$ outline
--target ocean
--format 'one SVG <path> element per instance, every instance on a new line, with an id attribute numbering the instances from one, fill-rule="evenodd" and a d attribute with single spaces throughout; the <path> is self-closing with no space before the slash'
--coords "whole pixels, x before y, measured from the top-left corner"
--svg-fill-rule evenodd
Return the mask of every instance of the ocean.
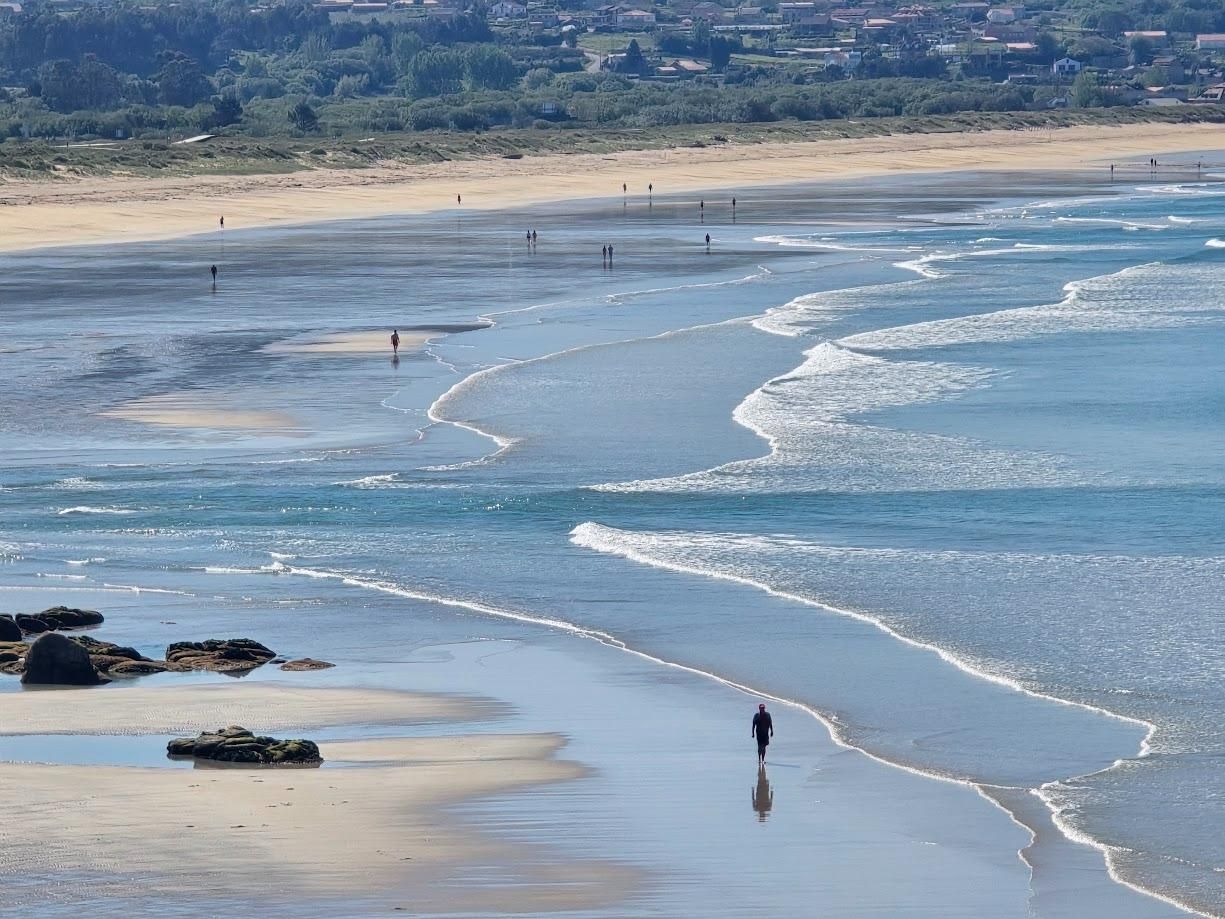
<path id="1" fill-rule="evenodd" d="M 12 612 L 60 603 L 104 607 L 121 637 L 153 653 L 178 624 L 279 639 L 309 654 L 403 662 L 422 649 L 480 640 L 593 643 L 634 658 L 665 683 L 676 672 L 770 700 L 791 718 L 818 719 L 846 748 L 995 801 L 1000 821 L 1039 833 L 1027 871 L 1042 872 L 1040 818 L 1105 865 L 1118 884 L 1144 892 L 1134 915 L 1165 916 L 1170 906 L 1225 916 L 1225 683 L 1225 554 L 1225 188 L 1211 175 L 1157 178 L 1134 173 L 1113 184 L 1099 176 L 963 175 L 746 191 L 729 200 L 634 196 L 543 207 L 211 234 L 169 242 L 6 254 L 0 274 L 0 596 Z M 400 356 L 318 354 L 277 347 L 314 334 L 427 329 L 431 341 Z M 215 429 L 135 421 L 121 413 L 132 406 L 216 408 Z M 578 678 L 544 655 L 542 683 L 567 695 Z M 662 881 L 640 915 L 679 915 Z M 743 901 L 711 897 L 702 915 L 752 915 Z M 1058 915 L 1058 897 L 1031 903 L 1024 915 Z M 778 879 L 767 875 L 755 903 L 769 904 Z M 734 734 L 753 706 L 726 714 Z"/>

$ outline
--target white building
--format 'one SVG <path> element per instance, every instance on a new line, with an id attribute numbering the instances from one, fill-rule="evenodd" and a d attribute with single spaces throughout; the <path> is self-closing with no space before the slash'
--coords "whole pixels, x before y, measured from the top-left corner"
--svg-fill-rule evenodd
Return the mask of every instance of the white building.
<path id="1" fill-rule="evenodd" d="M 1225 50 L 1225 33 L 1211 33 L 1209 34 L 1199 34 L 1196 38 L 1196 50 Z"/>
<path id="2" fill-rule="evenodd" d="M 1074 76 L 1080 72 L 1082 68 L 1082 64 L 1074 59 L 1070 58 L 1064 58 L 1054 62 L 1052 66 L 1052 72 L 1059 76 Z"/>
<path id="3" fill-rule="evenodd" d="M 526 18 L 527 14 L 527 8 L 524 4 L 517 3 L 512 0 L 500 0 L 500 2 L 495 3 L 490 6 L 488 12 L 489 16 L 494 19 L 513 19 Z"/>

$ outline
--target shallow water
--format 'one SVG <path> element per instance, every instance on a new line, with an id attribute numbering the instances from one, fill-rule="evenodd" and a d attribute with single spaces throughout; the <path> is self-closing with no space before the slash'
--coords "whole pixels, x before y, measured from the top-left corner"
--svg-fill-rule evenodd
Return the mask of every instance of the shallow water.
<path id="1" fill-rule="evenodd" d="M 1014 803 L 1037 788 L 1071 838 L 1111 847 L 1111 867 L 1125 880 L 1203 910 L 1225 915 L 1225 849 L 1216 830 L 1221 723 L 1222 439 L 1220 286 L 1225 277 L 1225 189 L 1209 184 L 1097 187 L 1086 180 L 1009 180 L 1010 194 L 964 179 L 740 195 L 734 224 L 728 204 L 661 201 L 359 223 L 135 246 L 6 256 L 0 288 L 8 332 L 1 357 L 0 596 L 16 610 L 72 601 L 143 610 L 128 634 L 114 615 L 107 636 L 158 648 L 192 627 L 277 630 L 309 655 L 318 628 L 354 656 L 378 646 L 388 616 L 430 617 L 420 640 L 491 636 L 532 623 L 635 650 L 796 702 L 827 717 L 840 740 L 915 770 L 1006 789 L 998 799 L 1032 829 L 1044 811 Z M 492 328 L 442 336 L 402 360 L 263 353 L 264 346 L 299 333 L 480 321 Z M 97 416 L 100 410 L 167 393 L 293 416 L 292 432 L 179 430 Z M 198 275 L 213 260 L 223 268 L 216 294 Z M 600 245 L 616 240 L 614 267 L 600 265 Z M 534 252 L 522 243 L 523 226 L 540 231 Z"/>

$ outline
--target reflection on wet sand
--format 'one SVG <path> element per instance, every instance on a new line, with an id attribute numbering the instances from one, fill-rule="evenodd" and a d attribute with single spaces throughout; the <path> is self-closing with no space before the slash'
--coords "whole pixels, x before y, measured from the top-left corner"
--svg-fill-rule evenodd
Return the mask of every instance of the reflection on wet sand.
<path id="1" fill-rule="evenodd" d="M 765 823 L 773 806 L 773 792 L 765 770 L 764 764 L 759 767 L 756 787 L 752 790 L 752 807 L 757 812 L 759 822 Z"/>

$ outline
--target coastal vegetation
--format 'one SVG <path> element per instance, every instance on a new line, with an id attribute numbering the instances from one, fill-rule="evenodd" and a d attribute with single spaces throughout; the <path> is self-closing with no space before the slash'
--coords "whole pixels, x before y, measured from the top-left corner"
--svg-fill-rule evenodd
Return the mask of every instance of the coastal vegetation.
<path id="1" fill-rule="evenodd" d="M 1225 9 L 1197 0 L 1042 1 L 1035 41 L 995 55 L 932 46 L 913 22 L 883 43 L 866 27 L 836 36 L 839 51 L 817 59 L 777 56 L 782 31 L 763 33 L 724 28 L 716 35 L 708 18 L 682 18 L 666 4 L 652 6 L 653 24 L 635 33 L 589 25 L 599 17 L 574 0 L 531 12 L 512 3 L 449 9 L 426 7 L 427 0 L 361 4 L 288 0 L 255 6 L 235 0 L 196 0 L 149 6 L 120 2 L 77 6 L 70 0 L 34 0 L 7 6 L 0 29 L 0 168 L 10 172 L 137 171 L 188 166 L 216 171 L 289 170 L 324 165 L 352 166 L 376 159 L 403 161 L 583 148 L 593 150 L 905 131 L 916 132 L 1144 119 L 1217 120 L 1222 109 L 1210 104 L 1159 116 L 1130 114 L 1124 105 L 1164 78 L 1154 39 L 1125 31 L 1158 25 L 1182 32 L 1225 28 Z M 1130 85 L 1088 69 L 1051 80 L 1007 80 L 1010 70 L 1045 68 L 1069 53 L 1101 61 L 1118 54 L 1144 64 Z M 189 150 L 174 141 L 198 134 L 222 135 L 225 141 Z M 1200 83 L 1215 73 L 1210 55 L 1187 62 Z M 781 15 L 777 5 L 754 9 L 767 18 Z M 940 28 L 950 9 L 928 11 Z"/>

